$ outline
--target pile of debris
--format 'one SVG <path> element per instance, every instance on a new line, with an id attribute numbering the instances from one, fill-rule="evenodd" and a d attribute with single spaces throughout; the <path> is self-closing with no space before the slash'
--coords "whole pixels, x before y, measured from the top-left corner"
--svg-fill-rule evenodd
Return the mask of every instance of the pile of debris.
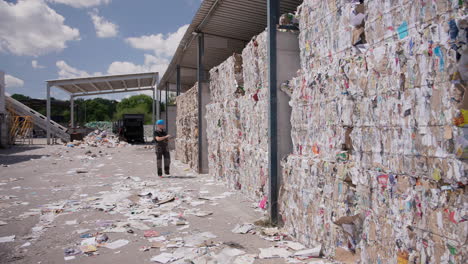
<path id="1" fill-rule="evenodd" d="M 106 130 L 101 130 L 97 129 L 86 136 L 82 141 L 76 140 L 66 144 L 67 147 L 76 147 L 82 145 L 94 147 L 109 147 L 107 148 L 124 147 L 130 145 L 129 143 L 120 140 L 117 136 L 112 133 L 110 133 Z"/>

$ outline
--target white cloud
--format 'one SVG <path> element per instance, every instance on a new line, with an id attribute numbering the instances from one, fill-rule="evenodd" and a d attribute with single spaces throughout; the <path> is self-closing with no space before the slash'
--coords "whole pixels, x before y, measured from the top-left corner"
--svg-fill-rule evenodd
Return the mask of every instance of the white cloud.
<path id="1" fill-rule="evenodd" d="M 118 33 L 118 26 L 115 24 L 106 20 L 102 17 L 98 15 L 98 11 L 99 10 L 95 9 L 91 12 L 89 12 L 89 14 L 93 22 L 96 31 L 96 35 L 101 38 L 115 37 Z"/>
<path id="2" fill-rule="evenodd" d="M 5 83 L 7 88 L 19 88 L 24 86 L 24 81 L 18 78 L 8 74 L 6 74 L 5 77 Z"/>
<path id="3" fill-rule="evenodd" d="M 169 60 L 165 58 L 159 58 L 149 54 L 145 54 L 145 59 L 144 64 L 138 65 L 140 64 L 135 64 L 131 62 L 123 61 L 116 61 L 110 64 L 108 68 L 108 74 L 114 75 L 119 74 L 136 73 L 149 72 L 159 72 L 161 76 L 165 71 L 169 63 Z"/>
<path id="4" fill-rule="evenodd" d="M 71 6 L 75 8 L 83 8 L 96 6 L 104 4 L 108 4 L 112 1 L 110 0 L 48 0 L 48 2 L 58 3 L 67 5 Z"/>
<path id="5" fill-rule="evenodd" d="M 108 74 L 124 74 L 129 73 L 154 72 L 159 72 L 160 76 L 162 76 L 168 67 L 170 58 L 177 48 L 179 43 L 187 29 L 188 25 L 182 26 L 175 32 L 164 35 L 164 34 L 149 35 L 138 37 L 127 38 L 126 42 L 130 44 L 133 48 L 155 52 L 153 54 L 144 54 L 145 59 L 143 64 L 136 64 L 132 62 L 124 61 L 116 61 L 110 64 L 107 70 Z"/>
<path id="6" fill-rule="evenodd" d="M 7 52 L 17 55 L 24 55 L 37 56 L 53 52 L 57 52 L 63 50 L 66 46 L 66 41 L 79 40 L 80 35 L 79 30 L 68 26 L 64 24 L 65 18 L 51 9 L 43 0 L 20 0 L 15 4 L 0 0 L 0 51 Z"/>
<path id="7" fill-rule="evenodd" d="M 145 50 L 154 51 L 154 54 L 144 54 L 144 60 L 143 64 L 137 64 L 127 61 L 113 61 L 108 67 L 107 74 L 112 75 L 126 74 L 148 72 L 158 72 L 162 76 L 168 67 L 170 60 L 170 56 L 172 56 L 188 26 L 189 25 L 184 25 L 175 32 L 166 35 L 160 34 L 148 36 L 144 36 L 137 38 L 129 38 L 125 40 L 134 48 Z M 103 75 L 101 73 L 97 73 L 91 74 L 85 71 L 77 69 L 69 65 L 64 61 L 58 61 L 56 64 L 59 70 L 58 74 L 60 78 L 74 78 Z"/>
<path id="8" fill-rule="evenodd" d="M 36 69 L 42 69 L 46 67 L 44 66 L 39 64 L 37 60 L 32 60 L 32 61 L 31 63 L 33 68 Z"/>
<path id="9" fill-rule="evenodd" d="M 126 38 L 126 42 L 130 44 L 134 48 L 144 50 L 152 51 L 158 56 L 172 56 L 177 48 L 179 43 L 186 31 L 189 25 L 185 25 L 180 27 L 176 32 L 167 34 L 146 35 L 139 37 L 134 37 Z"/>
<path id="10" fill-rule="evenodd" d="M 61 60 L 56 62 L 56 65 L 59 70 L 58 74 L 61 79 L 79 78 L 86 77 L 95 76 L 99 76 L 103 74 L 99 72 L 92 74 L 91 74 L 85 71 L 77 69 L 67 64 L 65 61 Z"/>

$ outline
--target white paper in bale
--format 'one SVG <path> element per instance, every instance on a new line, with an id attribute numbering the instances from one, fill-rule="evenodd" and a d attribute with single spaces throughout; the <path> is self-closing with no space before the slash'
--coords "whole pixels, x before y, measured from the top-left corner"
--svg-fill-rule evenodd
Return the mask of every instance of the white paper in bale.
<path id="1" fill-rule="evenodd" d="M 207 113 L 206 117 L 208 122 L 207 133 L 209 145 L 209 163 L 210 173 L 217 179 L 226 183 L 231 187 L 240 190 L 253 199 L 258 200 L 263 198 L 267 192 L 268 129 L 267 118 L 267 88 L 263 86 L 266 82 L 267 72 L 266 34 L 262 33 L 247 45 L 242 54 L 242 58 L 238 55 L 234 55 L 210 71 L 210 86 L 212 98 L 212 103 L 207 106 Z M 239 83 L 244 83 L 241 88 Z"/>
<path id="2" fill-rule="evenodd" d="M 234 54 L 225 61 L 218 66 L 214 67 L 210 70 L 210 90 L 211 102 L 222 102 L 228 99 L 233 99 L 243 95 L 244 93 L 244 84 L 242 66 L 242 56 L 239 54 Z"/>
<path id="3" fill-rule="evenodd" d="M 428 262 L 459 261 L 466 257 L 464 253 L 457 255 L 452 253 L 462 251 L 466 224 L 457 218 L 458 213 L 467 214 L 462 201 L 467 198 L 459 184 L 465 185 L 467 164 L 457 158 L 454 137 L 463 133 L 452 121 L 460 116 L 457 72 L 462 50 L 466 49 L 466 29 L 466 16 L 459 15 L 467 11 L 456 1 L 419 2 L 415 1 L 365 1 L 363 6 L 356 1 L 328 1 L 306 0 L 299 9 L 300 25 L 301 73 L 290 82 L 292 114 L 291 119 L 292 128 L 293 152 L 283 164 L 283 175 L 280 199 L 280 210 L 286 227 L 292 235 L 308 246 L 321 244 L 325 255 L 334 256 L 340 246 L 357 252 L 363 263 L 401 263 L 423 258 Z M 362 223 L 345 222 L 358 215 L 365 215 Z"/>
<path id="4" fill-rule="evenodd" d="M 176 98 L 177 110 L 176 125 L 177 133 L 177 137 L 175 141 L 176 147 L 176 158 L 184 163 L 188 164 L 192 169 L 197 170 L 198 166 L 198 93 L 198 86 L 197 83 L 193 87 Z"/>

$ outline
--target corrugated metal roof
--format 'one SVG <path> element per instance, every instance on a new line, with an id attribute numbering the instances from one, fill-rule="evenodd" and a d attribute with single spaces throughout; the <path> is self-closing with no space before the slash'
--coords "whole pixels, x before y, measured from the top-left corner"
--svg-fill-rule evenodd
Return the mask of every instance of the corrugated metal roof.
<path id="1" fill-rule="evenodd" d="M 119 75 L 90 77 L 67 79 L 51 80 L 47 81 L 48 85 L 51 86 L 57 87 L 71 94 L 78 95 L 85 95 L 89 93 L 103 93 L 108 92 L 110 93 L 124 91 L 137 91 L 142 89 L 146 90 L 149 88 L 154 87 L 158 80 L 159 74 L 156 72 L 151 72 L 145 73 Z"/>
<path id="2" fill-rule="evenodd" d="M 205 48 L 204 67 L 207 71 L 213 67 L 221 63 L 234 53 L 240 53 L 251 38 L 265 30 L 267 26 L 267 1 L 263 0 L 205 0 L 201 4 L 179 45 L 165 73 L 161 79 L 158 89 L 165 89 L 165 83 L 176 84 L 176 67 L 178 63 L 181 67 L 181 84 L 187 86 L 192 86 L 197 80 L 196 70 L 197 68 L 197 40 L 193 32 L 203 32 L 205 35 Z M 303 0 L 281 0 L 280 13 L 294 13 Z M 169 86 L 173 89 L 176 86 Z"/>

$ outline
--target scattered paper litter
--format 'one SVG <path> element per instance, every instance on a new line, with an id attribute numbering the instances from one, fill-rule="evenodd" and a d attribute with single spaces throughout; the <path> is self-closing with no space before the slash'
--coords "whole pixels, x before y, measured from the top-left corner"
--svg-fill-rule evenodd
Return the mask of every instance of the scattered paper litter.
<path id="1" fill-rule="evenodd" d="M 232 263 L 233 259 L 237 256 L 245 254 L 247 252 L 238 249 L 232 248 L 224 248 L 216 257 L 217 264 L 218 263 Z"/>
<path id="2" fill-rule="evenodd" d="M 83 245 L 85 246 L 81 246 L 80 248 L 82 252 L 86 253 L 95 252 L 97 251 L 97 247 L 94 245 Z"/>
<path id="3" fill-rule="evenodd" d="M 263 233 L 268 236 L 275 236 L 279 234 L 279 229 L 276 227 L 272 228 L 265 228 L 262 230 L 262 234 Z"/>
<path id="4" fill-rule="evenodd" d="M 16 236 L 14 235 L 11 236 L 1 237 L 0 238 L 0 243 L 13 242 L 14 242 Z"/>
<path id="5" fill-rule="evenodd" d="M 284 245 L 291 249 L 295 251 L 302 250 L 306 247 L 300 243 L 291 241 L 281 241 L 283 242 L 279 242 L 278 245 Z"/>
<path id="6" fill-rule="evenodd" d="M 243 225 L 237 224 L 235 228 L 232 231 L 233 233 L 244 234 L 248 233 L 250 230 L 254 229 L 255 226 L 252 224 L 241 224 Z"/>
<path id="7" fill-rule="evenodd" d="M 314 247 L 316 248 L 302 250 L 295 253 L 294 254 L 293 256 L 301 258 L 319 257 L 320 255 L 321 250 L 321 246 L 317 246 L 319 247 Z"/>
<path id="8" fill-rule="evenodd" d="M 150 228 L 150 227 L 143 223 L 136 221 L 132 221 L 129 223 L 131 227 L 138 229 L 143 231 L 151 229 Z"/>
<path id="9" fill-rule="evenodd" d="M 77 234 L 81 234 L 86 232 L 90 230 L 91 229 L 79 229 L 75 231 Z"/>
<path id="10" fill-rule="evenodd" d="M 213 212 L 209 211 L 199 211 L 193 214 L 198 217 L 203 217 L 208 216 L 213 214 Z"/>
<path id="11" fill-rule="evenodd" d="M 0 226 L 7 225 L 7 222 L 3 221 L 0 221 Z"/>
<path id="12" fill-rule="evenodd" d="M 253 264 L 255 262 L 255 258 L 258 256 L 252 254 L 248 254 L 246 255 L 239 256 L 234 260 L 233 264 Z"/>
<path id="13" fill-rule="evenodd" d="M 186 246 L 191 247 L 196 247 L 206 241 L 212 238 L 216 238 L 217 236 L 209 232 L 203 232 L 205 233 L 200 233 L 188 236 L 183 239 L 185 243 Z"/>
<path id="14" fill-rule="evenodd" d="M 161 242 L 166 241 L 166 237 L 164 236 L 161 236 L 157 237 L 153 237 L 148 239 L 149 242 Z"/>
<path id="15" fill-rule="evenodd" d="M 78 224 L 77 220 L 73 220 L 71 221 L 66 221 L 65 224 L 68 225 L 74 225 Z"/>
<path id="16" fill-rule="evenodd" d="M 24 244 L 20 246 L 22 248 L 30 246 L 32 244 L 29 242 L 28 242 L 24 243 Z"/>
<path id="17" fill-rule="evenodd" d="M 160 235 L 159 232 L 158 232 L 154 230 L 148 230 L 144 232 L 144 237 L 156 237 Z"/>
<path id="18" fill-rule="evenodd" d="M 291 254 L 292 253 L 287 250 L 283 248 L 272 247 L 268 248 L 260 248 L 260 252 L 259 257 L 260 259 L 279 258 L 286 258 L 290 256 Z"/>
<path id="19" fill-rule="evenodd" d="M 152 248 L 162 248 L 164 245 L 164 243 L 160 242 L 152 242 L 151 247 Z"/>
<path id="20" fill-rule="evenodd" d="M 156 262 L 164 264 L 167 263 L 171 262 L 176 260 L 172 253 L 163 253 L 162 254 L 152 257 L 151 260 L 152 262 Z"/>
<path id="21" fill-rule="evenodd" d="M 124 239 L 120 239 L 113 242 L 109 243 L 108 243 L 104 246 L 107 248 L 112 249 L 116 249 L 124 246 L 128 244 L 129 242 L 129 241 Z"/>
<path id="22" fill-rule="evenodd" d="M 192 201 L 194 202 L 190 202 L 190 205 L 194 207 L 200 205 L 207 203 L 204 201 Z"/>
<path id="23" fill-rule="evenodd" d="M 94 237 L 91 237 L 87 238 L 83 240 L 82 239 L 81 245 L 83 246 L 92 245 L 96 245 L 97 243 Z"/>
<path id="24" fill-rule="evenodd" d="M 76 258 L 75 256 L 68 256 L 64 257 L 64 259 L 65 261 L 72 260 Z"/>

